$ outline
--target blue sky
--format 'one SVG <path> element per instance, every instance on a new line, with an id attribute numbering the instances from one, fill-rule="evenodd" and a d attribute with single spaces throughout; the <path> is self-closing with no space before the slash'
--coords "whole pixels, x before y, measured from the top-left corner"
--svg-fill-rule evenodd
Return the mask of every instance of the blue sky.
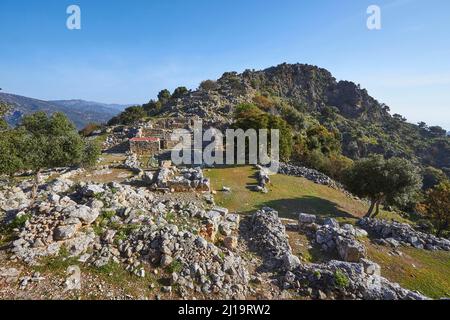
<path id="1" fill-rule="evenodd" d="M 367 88 L 370 94 L 391 107 L 392 111 L 403 114 L 413 123 L 421 120 L 450 129 L 450 1 L 446 0 L 213 0 L 116 0 L 112 1 L 104 0 L 0 0 L 0 86 L 4 91 L 42 99 L 70 99 L 75 98 L 114 103 L 143 103 L 154 97 L 161 88 L 172 89 L 180 85 L 195 89 L 201 80 L 218 78 L 224 71 L 242 71 L 246 69 L 260 69 L 283 63 L 310 63 L 329 69 L 337 79 L 352 80 Z M 366 28 L 367 7 L 372 4 L 380 5 L 382 12 L 382 30 L 370 31 Z M 66 27 L 66 8 L 72 4 L 80 5 L 82 15 L 82 29 L 70 31 Z"/>

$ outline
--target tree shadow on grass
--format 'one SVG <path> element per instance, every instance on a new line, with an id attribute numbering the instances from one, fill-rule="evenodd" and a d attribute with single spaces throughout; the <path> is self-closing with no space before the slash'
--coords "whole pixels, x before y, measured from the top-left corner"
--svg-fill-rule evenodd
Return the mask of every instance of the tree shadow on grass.
<path id="1" fill-rule="evenodd" d="M 353 218 L 357 217 L 341 209 L 338 204 L 323 198 L 312 196 L 304 196 L 304 197 L 293 199 L 282 199 L 267 201 L 260 205 L 259 208 L 266 207 L 272 208 L 278 211 L 281 218 L 297 219 L 299 213 L 304 213 L 313 214 L 324 217 L 345 218 Z M 253 212 L 245 212 L 249 214 Z"/>

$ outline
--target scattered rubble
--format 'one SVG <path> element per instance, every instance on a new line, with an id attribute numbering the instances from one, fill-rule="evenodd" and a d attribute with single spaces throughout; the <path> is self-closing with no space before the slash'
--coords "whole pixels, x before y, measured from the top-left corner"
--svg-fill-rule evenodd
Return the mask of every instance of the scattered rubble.
<path id="1" fill-rule="evenodd" d="M 322 250 L 327 251 L 336 250 L 339 256 L 343 261 L 352 262 L 358 262 L 365 258 L 366 252 L 364 245 L 357 241 L 357 237 L 367 236 L 366 232 L 349 224 L 346 224 L 341 227 L 335 219 L 331 218 L 326 218 L 321 225 L 317 224 L 318 220 L 316 216 L 302 213 L 299 216 L 299 229 L 308 231 L 316 243 L 321 246 Z"/>
<path id="2" fill-rule="evenodd" d="M 402 288 L 397 284 L 392 283 L 380 276 L 380 268 L 377 264 L 363 258 L 357 263 L 333 260 L 327 263 L 319 264 L 303 264 L 295 259 L 288 242 L 284 227 L 275 210 L 269 208 L 265 208 L 252 215 L 253 235 L 252 240 L 255 246 L 270 263 L 266 265 L 281 273 L 280 284 L 283 289 L 296 289 L 302 294 L 318 299 L 381 299 L 385 300 L 400 299 L 423 300 L 427 298 L 417 293 Z M 313 226 L 316 219 L 311 215 L 301 215 L 301 221 L 309 220 Z M 326 227 L 336 228 L 334 221 L 329 220 Z"/>
<path id="3" fill-rule="evenodd" d="M 291 176 L 302 177 L 315 183 L 327 186 L 340 191 L 347 195 L 348 197 L 353 198 L 357 198 L 349 192 L 345 190 L 343 185 L 324 174 L 316 170 L 308 168 L 280 162 L 279 167 L 278 173 Z"/>
<path id="4" fill-rule="evenodd" d="M 417 231 L 410 225 L 393 221 L 391 222 L 384 220 L 366 218 L 362 218 L 358 223 L 359 226 L 372 234 L 377 238 L 376 242 L 380 244 L 390 245 L 397 248 L 399 245 L 412 246 L 419 249 L 432 250 L 441 250 L 450 251 L 450 240 L 443 238 L 439 238 L 433 235 Z"/>
<path id="5" fill-rule="evenodd" d="M 156 174 L 149 173 L 145 173 L 143 180 L 152 190 L 167 190 L 173 192 L 182 192 L 195 191 L 206 192 L 210 191 L 210 183 L 209 179 L 204 177 L 202 169 L 198 167 L 196 168 L 190 168 L 178 169 L 175 167 L 167 168 L 162 166 Z"/>
<path id="6" fill-rule="evenodd" d="M 127 153 L 127 157 L 122 167 L 125 169 L 127 169 L 132 171 L 135 173 L 140 174 L 142 171 L 140 162 L 138 160 L 138 156 L 135 154 L 131 153 Z"/>

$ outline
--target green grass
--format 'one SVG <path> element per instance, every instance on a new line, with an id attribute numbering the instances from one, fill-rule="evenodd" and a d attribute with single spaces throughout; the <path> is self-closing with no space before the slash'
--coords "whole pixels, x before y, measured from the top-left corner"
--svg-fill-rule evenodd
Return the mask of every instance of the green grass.
<path id="1" fill-rule="evenodd" d="M 51 256 L 42 258 L 39 264 L 34 267 L 35 271 L 44 272 L 50 272 L 54 274 L 62 276 L 62 275 L 66 275 L 67 270 L 70 266 L 79 264 L 76 257 L 70 257 L 66 247 L 62 246 L 59 252 L 59 256 Z"/>
<path id="2" fill-rule="evenodd" d="M 223 186 L 230 187 L 233 191 L 229 193 L 218 191 L 215 197 L 216 203 L 229 209 L 243 214 L 250 213 L 264 206 L 269 206 L 279 211 L 281 217 L 297 219 L 297 214 L 302 212 L 338 218 L 339 222 L 355 223 L 357 219 L 365 214 L 368 208 L 366 203 L 348 197 L 341 192 L 325 186 L 319 185 L 302 178 L 279 175 L 272 176 L 268 195 L 251 191 L 249 187 L 257 183 L 254 176 L 255 170 L 249 166 L 217 168 L 206 171 L 206 175 L 211 179 L 212 189 L 221 190 Z M 450 297 L 450 252 L 433 252 L 408 248 L 402 248 L 403 256 L 391 254 L 388 248 L 373 245 L 369 239 L 365 239 L 369 259 L 379 263 L 382 269 L 382 275 L 388 279 L 399 284 L 408 289 L 418 291 L 431 298 Z M 296 232 L 289 233 L 291 245 L 295 253 L 302 257 L 307 262 L 322 262 L 334 258 L 325 255 L 317 248 L 307 249 L 307 239 Z M 412 222 L 395 213 L 382 211 L 377 218 L 392 219 L 403 222 L 411 223 Z M 341 285 L 345 285 L 345 280 L 338 273 L 337 282 Z M 295 242 L 302 242 L 304 246 L 298 246 Z"/>
<path id="3" fill-rule="evenodd" d="M 340 288 L 344 288 L 348 287 L 349 283 L 349 279 L 347 277 L 342 271 L 338 269 L 335 273 L 334 276 L 336 285 Z"/>
<path id="4" fill-rule="evenodd" d="M 169 273 L 178 273 L 182 271 L 183 267 L 182 263 L 178 260 L 174 260 L 166 269 L 166 271 Z"/>
<path id="5" fill-rule="evenodd" d="M 206 175 L 211 179 L 212 189 L 221 190 L 223 186 L 230 187 L 233 191 L 229 193 L 218 191 L 215 197 L 216 203 L 238 213 L 250 213 L 265 206 L 271 207 L 279 211 L 281 217 L 297 219 L 298 213 L 302 212 L 319 215 L 337 217 L 342 221 L 353 222 L 355 218 L 362 217 L 368 210 L 367 204 L 350 198 L 341 192 L 323 185 L 316 184 L 306 179 L 302 178 L 283 175 L 272 175 L 268 194 L 254 192 L 249 188 L 257 184 L 254 167 L 249 166 L 239 166 L 235 167 L 218 168 L 207 170 Z M 401 221 L 401 217 L 383 211 L 380 215 L 383 218 L 395 218 Z"/>
<path id="6" fill-rule="evenodd" d="M 25 214 L 18 217 L 17 217 L 8 224 L 2 224 L 0 227 L 0 247 L 2 247 L 8 244 L 12 241 L 13 241 L 16 236 L 14 230 L 14 229 L 18 228 L 19 229 L 23 227 L 27 221 L 31 218 L 31 214 Z"/>
<path id="7" fill-rule="evenodd" d="M 381 265 L 382 275 L 390 280 L 398 283 L 404 287 L 411 290 L 420 292 L 428 297 L 437 299 L 445 297 L 450 297 L 450 252 L 438 251 L 435 252 L 411 248 L 401 248 L 402 256 L 388 253 L 388 249 L 383 247 L 374 246 L 366 243 L 369 258 Z"/>

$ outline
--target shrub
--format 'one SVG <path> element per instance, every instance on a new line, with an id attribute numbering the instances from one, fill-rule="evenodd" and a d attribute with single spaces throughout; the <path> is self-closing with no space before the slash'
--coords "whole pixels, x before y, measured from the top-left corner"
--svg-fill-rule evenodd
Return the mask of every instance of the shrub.
<path id="1" fill-rule="evenodd" d="M 166 268 L 167 272 L 172 273 L 179 273 L 181 272 L 183 268 L 183 265 L 179 260 L 175 260 Z"/>
<path id="2" fill-rule="evenodd" d="M 177 99 L 182 97 L 189 92 L 187 88 L 185 87 L 179 87 L 177 88 L 176 88 L 171 96 L 172 99 Z"/>
<path id="3" fill-rule="evenodd" d="M 349 286 L 350 282 L 348 278 L 343 271 L 342 271 L 338 269 L 338 270 L 335 271 L 334 276 L 334 280 L 337 287 L 341 288 L 345 288 Z"/>
<path id="4" fill-rule="evenodd" d="M 80 134 L 81 135 L 85 137 L 91 136 L 93 133 L 94 132 L 101 129 L 102 128 L 100 124 L 94 123 L 89 123 L 79 132 Z"/>
<path id="5" fill-rule="evenodd" d="M 450 181 L 446 181 L 441 183 L 433 189 L 429 190 L 426 194 L 425 199 L 422 203 L 417 206 L 417 210 L 421 213 L 432 222 L 436 229 L 437 236 L 442 236 L 446 232 L 450 231 Z"/>
<path id="6" fill-rule="evenodd" d="M 208 91 L 214 91 L 218 89 L 219 87 L 219 86 L 216 81 L 210 80 L 206 80 L 202 82 L 201 82 L 199 87 L 201 90 Z"/>

